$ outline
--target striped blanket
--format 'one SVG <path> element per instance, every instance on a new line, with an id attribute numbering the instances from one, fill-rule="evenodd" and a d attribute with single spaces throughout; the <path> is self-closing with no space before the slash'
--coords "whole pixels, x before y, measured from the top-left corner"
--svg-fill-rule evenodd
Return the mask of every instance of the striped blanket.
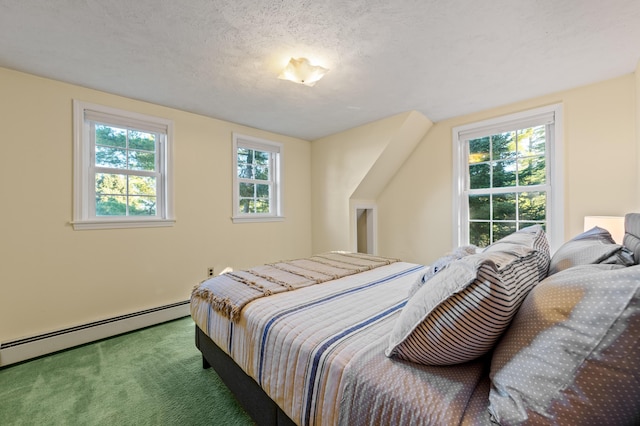
<path id="1" fill-rule="evenodd" d="M 219 313 L 235 322 L 239 319 L 242 308 L 248 303 L 258 298 L 322 283 L 394 263 L 399 260 L 359 253 L 335 252 L 331 252 L 306 258 L 284 261 L 264 265 L 245 270 L 227 273 L 205 280 L 194 288 L 191 296 L 206 300 Z"/>
<path id="2" fill-rule="evenodd" d="M 283 292 L 272 297 L 258 299 L 246 306 L 239 321 L 233 322 L 219 314 L 202 298 L 191 299 L 191 314 L 196 324 L 250 376 L 254 379 L 296 424 L 308 426 L 427 424 L 460 424 L 484 369 L 481 361 L 453 367 L 423 366 L 385 357 L 384 351 L 396 318 L 405 304 L 409 288 L 425 270 L 423 266 L 401 262 L 351 275 L 319 285 L 312 285 L 293 292 Z"/>

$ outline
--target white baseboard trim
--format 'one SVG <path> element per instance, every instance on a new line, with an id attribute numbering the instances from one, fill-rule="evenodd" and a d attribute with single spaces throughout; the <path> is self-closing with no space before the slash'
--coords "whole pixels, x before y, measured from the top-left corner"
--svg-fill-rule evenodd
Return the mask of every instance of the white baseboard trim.
<path id="1" fill-rule="evenodd" d="M 62 350 L 143 328 L 175 319 L 181 318 L 189 315 L 189 300 L 176 303 L 90 323 L 23 339 L 0 343 L 0 367 L 20 362 Z"/>

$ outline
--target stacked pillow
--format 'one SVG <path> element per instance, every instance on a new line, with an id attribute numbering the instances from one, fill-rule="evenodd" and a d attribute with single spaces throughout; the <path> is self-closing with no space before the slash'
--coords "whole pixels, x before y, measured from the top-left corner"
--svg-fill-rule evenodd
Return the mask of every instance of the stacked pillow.
<path id="1" fill-rule="evenodd" d="M 543 228 L 536 225 L 519 231 L 495 243 L 483 252 L 463 257 L 450 263 L 419 288 L 409 300 L 399 317 L 390 336 L 390 342 L 385 354 L 409 361 L 430 365 L 449 365 L 469 361 L 489 352 L 506 329 L 531 288 L 546 276 L 550 260 L 548 243 Z"/>
<path id="2" fill-rule="evenodd" d="M 625 215 L 625 233 L 623 241 L 624 246 L 632 252 L 634 256 L 635 263 L 638 264 L 640 263 L 640 213 L 629 213 Z"/>
<path id="3" fill-rule="evenodd" d="M 624 247 L 616 244 L 605 229 L 595 228 L 577 236 L 563 245 L 550 260 L 547 241 L 540 226 L 524 229 L 493 244 L 482 252 L 453 260 L 424 283 L 408 301 L 393 329 L 386 355 L 428 365 L 448 365 L 468 361 L 494 350 L 491 360 L 490 375 L 489 407 L 492 423 L 509 424 L 640 424 L 640 275 L 640 266 L 633 266 L 640 256 L 640 215 L 634 214 L 636 232 L 626 234 Z"/>
<path id="4" fill-rule="evenodd" d="M 451 263 L 464 257 L 476 253 L 478 248 L 473 245 L 469 245 L 456 248 L 453 251 L 438 259 L 430 265 L 425 273 L 420 275 L 409 291 L 409 297 L 413 296 L 425 283 L 439 272 L 447 267 Z"/>
<path id="5" fill-rule="evenodd" d="M 549 271 L 549 275 L 551 275 L 574 266 L 590 264 L 617 264 L 625 266 L 629 266 L 634 264 L 633 253 L 622 245 L 616 244 L 608 231 L 602 228 L 594 227 L 592 229 L 580 234 L 563 244 L 554 255 L 551 260 Z"/>
<path id="6" fill-rule="evenodd" d="M 638 345 L 640 338 L 640 266 L 624 267 L 620 265 L 598 264 L 575 266 L 550 276 L 532 290 L 520 308 L 509 329 L 495 349 L 491 364 L 490 414 L 498 424 L 601 424 L 616 425 L 637 424 L 640 419 L 640 355 Z"/>

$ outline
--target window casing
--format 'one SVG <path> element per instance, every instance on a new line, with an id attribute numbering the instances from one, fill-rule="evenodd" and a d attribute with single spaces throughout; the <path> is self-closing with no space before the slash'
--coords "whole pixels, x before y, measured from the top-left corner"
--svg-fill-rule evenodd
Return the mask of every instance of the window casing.
<path id="1" fill-rule="evenodd" d="M 282 213 L 282 186 L 281 177 L 283 150 L 282 144 L 239 134 L 233 134 L 233 223 L 250 222 L 279 221 L 284 219 Z"/>
<path id="2" fill-rule="evenodd" d="M 173 126 L 171 121 L 164 119 L 74 100 L 74 218 L 72 223 L 75 229 L 96 229 L 171 226 L 175 222 L 173 215 L 171 139 Z"/>
<path id="3" fill-rule="evenodd" d="M 454 212 L 456 219 L 454 230 L 454 245 L 474 244 L 483 247 L 519 229 L 535 224 L 540 224 L 545 228 L 552 250 L 556 249 L 563 240 L 563 199 L 561 126 L 562 114 L 561 105 L 554 105 L 459 127 L 453 128 L 454 154 Z"/>

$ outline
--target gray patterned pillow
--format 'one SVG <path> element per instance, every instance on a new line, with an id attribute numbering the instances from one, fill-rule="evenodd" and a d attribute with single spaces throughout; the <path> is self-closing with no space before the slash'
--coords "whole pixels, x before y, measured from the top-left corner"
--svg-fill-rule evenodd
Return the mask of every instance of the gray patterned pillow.
<path id="1" fill-rule="evenodd" d="M 640 213 L 629 213 L 625 215 L 625 234 L 623 244 L 627 249 L 633 253 L 634 259 L 634 263 L 640 263 Z"/>
<path id="2" fill-rule="evenodd" d="M 531 288 L 539 282 L 540 258 L 549 259 L 548 245 L 541 244 L 548 250 L 539 251 L 528 247 L 535 238 L 546 238 L 543 231 L 528 233 L 527 243 L 510 245 L 508 251 L 491 251 L 464 257 L 451 263 L 423 285 L 408 302 L 394 326 L 385 355 L 427 365 L 450 365 L 472 360 L 490 351 L 509 324 L 513 316 Z"/>
<path id="3" fill-rule="evenodd" d="M 608 231 L 602 228 L 595 227 L 580 234 L 563 244 L 552 257 L 549 269 L 549 275 L 579 265 L 605 263 L 620 264 L 626 266 L 634 264 L 632 254 L 622 246 L 615 243 Z"/>
<path id="4" fill-rule="evenodd" d="M 640 419 L 640 355 L 638 344 L 640 337 L 640 266 L 624 267 L 616 265 L 582 265 L 558 273 L 544 280 L 531 291 L 493 354 L 490 376 L 492 383 L 490 394 L 490 413 L 499 424 L 603 424 L 612 425 L 633 424 Z"/>

